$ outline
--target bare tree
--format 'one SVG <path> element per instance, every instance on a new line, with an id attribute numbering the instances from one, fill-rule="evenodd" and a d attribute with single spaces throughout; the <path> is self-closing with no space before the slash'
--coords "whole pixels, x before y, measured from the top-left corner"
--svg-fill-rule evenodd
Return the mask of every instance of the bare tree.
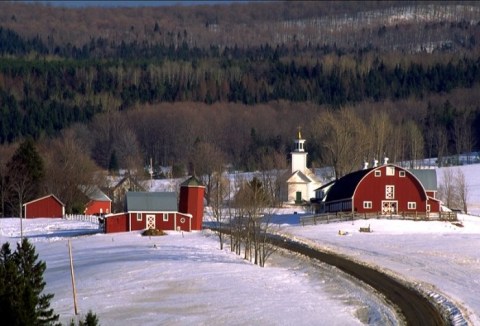
<path id="1" fill-rule="evenodd" d="M 272 202 L 259 179 L 255 176 L 252 180 L 242 184 L 235 198 L 235 205 L 238 209 L 237 211 L 238 215 L 237 218 L 242 222 L 239 222 L 242 227 L 241 237 L 244 249 L 244 258 L 262 267 L 264 266 L 274 247 L 268 241 L 269 223 L 270 221 Z"/>
<path id="2" fill-rule="evenodd" d="M 409 120 L 406 124 L 403 128 L 404 128 L 405 138 L 407 141 L 407 150 L 408 150 L 407 154 L 409 159 L 411 163 L 411 167 L 414 168 L 418 167 L 418 160 L 424 158 L 424 141 L 423 136 L 417 124 L 413 120 Z"/>
<path id="3" fill-rule="evenodd" d="M 442 176 L 442 181 L 439 188 L 439 196 L 448 208 L 462 210 L 463 212 L 468 213 L 468 209 L 469 191 L 468 183 L 462 170 L 458 168 L 444 168 Z"/>
<path id="4" fill-rule="evenodd" d="M 211 195 L 214 175 L 223 172 L 224 158 L 223 152 L 215 145 L 209 142 L 200 141 L 196 144 L 190 160 L 193 169 L 190 173 L 197 175 L 205 186 L 205 198 L 208 207 L 211 201 Z"/>
<path id="5" fill-rule="evenodd" d="M 470 159 L 470 154 L 472 151 L 475 143 L 471 124 L 472 118 L 472 114 L 471 110 L 465 110 L 458 115 L 454 120 L 453 124 L 454 128 L 455 145 L 456 153 L 457 155 L 466 154 L 468 162 Z"/>
<path id="6" fill-rule="evenodd" d="M 335 112 L 329 111 L 317 117 L 314 122 L 312 128 L 312 132 L 316 140 L 321 146 L 321 152 L 322 162 L 333 167 L 337 179 L 357 169 L 361 164 L 370 145 L 366 136 L 366 126 L 355 114 L 352 109 L 345 108 Z"/>
<path id="7" fill-rule="evenodd" d="M 458 204 L 463 208 L 463 212 L 468 215 L 468 209 L 469 191 L 469 187 L 466 180 L 465 175 L 462 170 L 457 168 L 455 174 L 456 193 L 457 193 L 459 203 Z"/>
<path id="8" fill-rule="evenodd" d="M 227 217 L 225 203 L 227 202 L 230 188 L 230 182 L 227 175 L 220 173 L 214 173 L 211 179 L 210 208 L 211 207 L 213 217 L 216 224 L 217 233 L 219 240 L 220 245 L 220 249 L 223 249 L 224 239 L 224 228 L 227 221 Z"/>
<path id="9" fill-rule="evenodd" d="M 68 131 L 63 133 L 63 137 L 55 139 L 44 145 L 45 174 L 46 176 L 43 186 L 45 193 L 53 193 L 64 202 L 69 213 L 82 213 L 88 200 L 88 196 L 93 190 L 94 186 L 102 187 L 104 183 L 104 175 L 99 173 L 99 169 L 76 140 L 74 133 Z"/>
<path id="10" fill-rule="evenodd" d="M 389 147 L 389 141 L 391 138 L 393 130 L 393 126 L 391 122 L 388 114 L 384 111 L 377 114 L 376 112 L 372 114 L 369 120 L 369 127 L 367 133 L 369 134 L 371 147 L 370 151 L 374 158 L 378 159 L 385 155 L 388 151 Z"/>
<path id="11" fill-rule="evenodd" d="M 453 170 L 449 168 L 444 168 L 442 174 L 442 181 L 439 187 L 439 196 L 444 203 L 447 207 L 452 208 L 455 202 L 454 175 Z"/>

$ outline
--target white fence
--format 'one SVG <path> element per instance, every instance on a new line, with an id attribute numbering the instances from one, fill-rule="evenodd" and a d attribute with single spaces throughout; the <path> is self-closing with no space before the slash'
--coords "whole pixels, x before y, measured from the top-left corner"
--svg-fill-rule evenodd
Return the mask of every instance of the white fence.
<path id="1" fill-rule="evenodd" d="M 74 214 L 66 214 L 64 218 L 67 220 L 86 221 L 99 224 L 99 216 L 93 215 Z"/>

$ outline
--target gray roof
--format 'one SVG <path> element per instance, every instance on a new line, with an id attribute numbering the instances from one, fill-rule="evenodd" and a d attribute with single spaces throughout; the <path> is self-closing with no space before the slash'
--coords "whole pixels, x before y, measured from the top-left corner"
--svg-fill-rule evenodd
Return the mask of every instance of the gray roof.
<path id="1" fill-rule="evenodd" d="M 111 201 L 111 200 L 97 185 L 89 186 L 80 185 L 79 188 L 90 200 L 101 201 Z"/>
<path id="2" fill-rule="evenodd" d="M 126 192 L 126 201 L 127 211 L 134 211 L 157 212 L 174 211 L 178 211 L 177 198 L 177 194 L 174 192 Z"/>
<path id="3" fill-rule="evenodd" d="M 433 169 L 410 169 L 408 171 L 415 175 L 419 180 L 422 184 L 426 191 L 437 191 L 437 178 L 436 171 Z"/>

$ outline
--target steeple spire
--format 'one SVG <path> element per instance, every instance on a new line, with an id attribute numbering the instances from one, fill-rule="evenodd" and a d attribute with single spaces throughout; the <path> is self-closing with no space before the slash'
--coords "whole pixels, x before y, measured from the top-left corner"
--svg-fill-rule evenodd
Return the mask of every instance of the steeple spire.
<path id="1" fill-rule="evenodd" d="M 294 152 L 303 152 L 305 151 L 304 148 L 305 139 L 302 139 L 301 131 L 301 127 L 299 125 L 297 133 L 297 137 L 295 140 L 295 148 Z"/>
<path id="2" fill-rule="evenodd" d="M 304 172 L 306 169 L 307 158 L 307 154 L 304 147 L 305 139 L 302 138 L 301 132 L 301 128 L 299 126 L 298 129 L 296 137 L 294 140 L 294 149 L 292 153 L 291 152 L 292 158 L 292 173 L 296 172 L 294 171 L 299 171 Z"/>

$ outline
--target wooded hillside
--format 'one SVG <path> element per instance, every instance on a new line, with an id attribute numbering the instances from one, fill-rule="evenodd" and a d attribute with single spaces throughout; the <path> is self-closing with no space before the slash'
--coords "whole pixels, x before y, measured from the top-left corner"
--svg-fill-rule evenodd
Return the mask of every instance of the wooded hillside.
<path id="1" fill-rule="evenodd" d="M 295 1 L 140 8 L 62 8 L 44 5 L 9 2 L 0 2 L 0 144 L 15 144 L 28 135 L 43 143 L 68 131 L 97 165 L 105 169 L 141 167 L 152 160 L 155 166 L 174 165 L 184 171 L 209 150 L 214 152 L 216 157 L 238 169 L 253 169 L 284 166 L 296 130 L 300 125 L 306 138 L 310 162 L 316 166 L 330 165 L 339 160 L 344 163 L 337 173 L 346 173 L 359 167 L 363 160 L 386 155 L 396 162 L 434 156 L 443 157 L 477 149 L 480 139 L 479 83 L 480 79 L 480 5 L 476 2 L 414 2 Z M 340 148 L 350 148 L 342 158 Z"/>

